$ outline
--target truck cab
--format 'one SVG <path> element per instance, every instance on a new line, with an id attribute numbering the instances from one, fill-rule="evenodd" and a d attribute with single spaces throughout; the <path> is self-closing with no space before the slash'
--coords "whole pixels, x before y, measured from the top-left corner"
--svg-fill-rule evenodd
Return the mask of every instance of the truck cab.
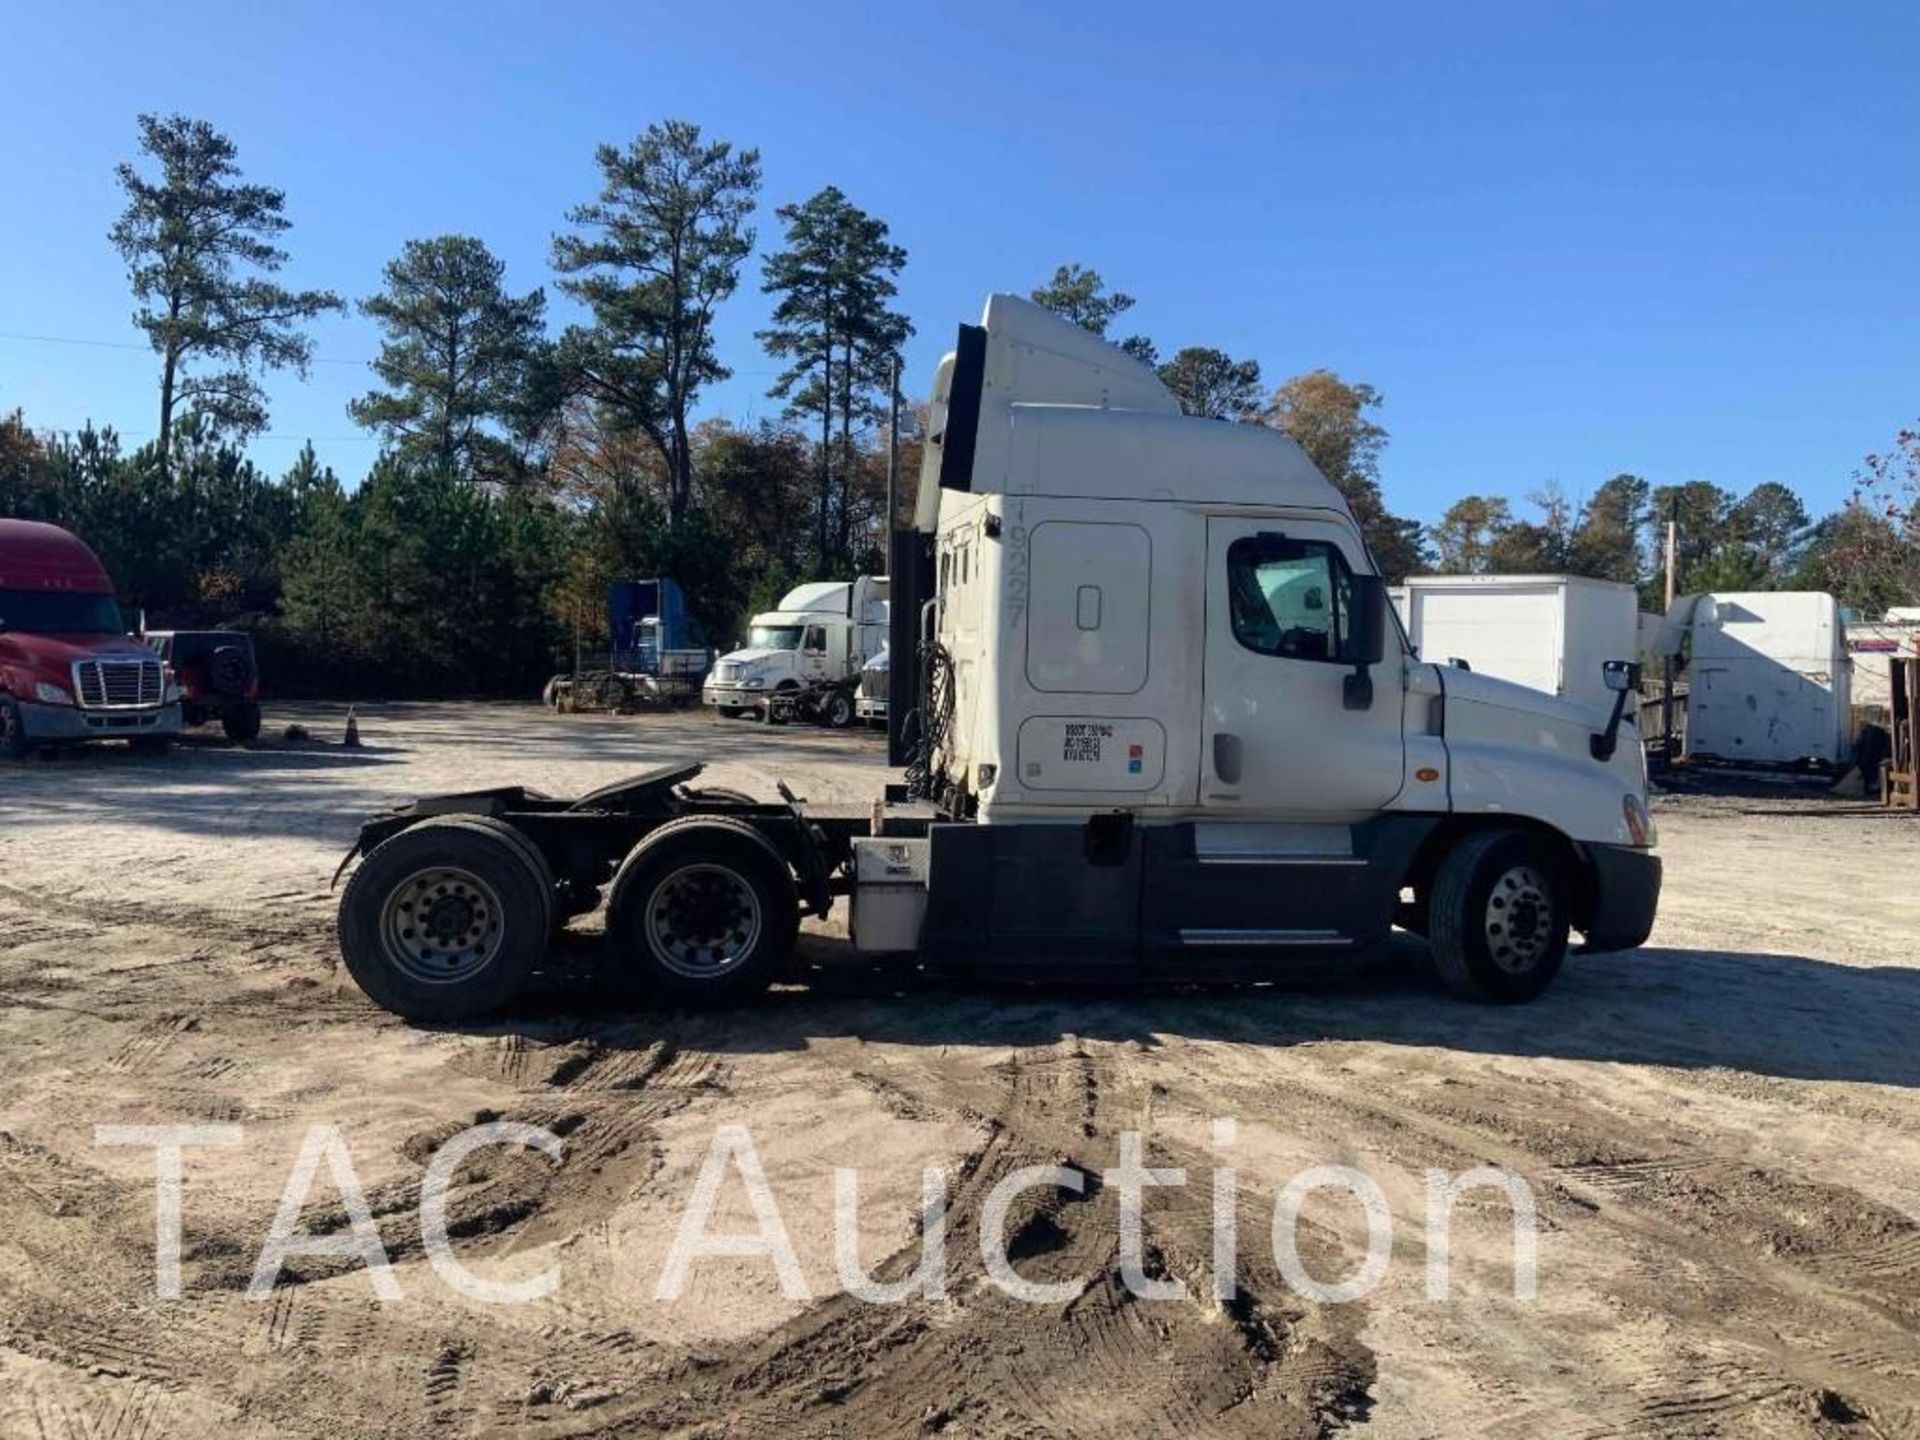
<path id="1" fill-rule="evenodd" d="M 33 748 L 107 739 L 126 739 L 141 748 L 162 749 L 181 729 L 181 700 L 172 675 L 151 649 L 129 635 L 108 576 L 93 552 L 79 538 L 51 524 L 0 518 L 0 758 L 19 758 Z"/>
<path id="2" fill-rule="evenodd" d="M 1571 928 L 1596 949 L 1638 945 L 1650 928 L 1659 878 L 1645 800 L 1644 755 L 1626 710 L 1632 655 L 1606 667 L 1612 714 L 1417 658 L 1389 614 L 1387 594 L 1344 499 L 1288 437 L 1270 428 L 1189 418 L 1146 366 L 1025 301 L 997 294 L 938 370 L 913 534 L 895 541 L 894 712 L 916 703 L 924 718 L 894 749 L 941 820 L 902 846 L 928 897 L 915 946 L 1017 971 L 1043 964 L 1193 974 L 1258 956 L 1357 953 L 1399 924 L 1431 935 L 1447 982 L 1488 999 L 1525 999 L 1552 979 Z"/>
<path id="3" fill-rule="evenodd" d="M 862 666 L 885 645 L 887 630 L 887 579 L 863 575 L 850 582 L 819 582 L 798 587 L 784 596 L 777 610 L 754 615 L 742 647 L 718 658 L 703 689 L 703 702 L 727 718 L 751 712 L 764 720 L 779 721 L 814 712 L 838 729 L 854 719 L 854 696 Z"/>

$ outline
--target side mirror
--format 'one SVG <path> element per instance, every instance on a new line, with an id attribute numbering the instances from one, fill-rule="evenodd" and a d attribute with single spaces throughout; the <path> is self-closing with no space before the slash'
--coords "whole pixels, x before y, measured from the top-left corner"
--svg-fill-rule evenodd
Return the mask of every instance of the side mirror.
<path id="1" fill-rule="evenodd" d="M 1590 736 L 1590 750 L 1594 758 L 1603 762 L 1610 760 L 1617 748 L 1618 736 L 1628 696 L 1639 684 L 1641 668 L 1637 663 L 1620 660 L 1603 661 L 1603 679 L 1606 687 L 1615 697 L 1611 712 L 1604 730 Z"/>
<path id="2" fill-rule="evenodd" d="M 1602 668 L 1605 687 L 1610 691 L 1617 693 L 1629 692 L 1637 688 L 1641 677 L 1641 667 L 1637 663 L 1621 660 L 1604 661 Z"/>
<path id="3" fill-rule="evenodd" d="M 1343 683 L 1343 708 L 1360 711 L 1371 709 L 1374 699 L 1374 689 L 1369 667 L 1384 660 L 1389 598 L 1385 582 L 1376 575 L 1353 575 L 1350 584 L 1350 613 L 1348 619 L 1347 656 L 1356 667 Z"/>
<path id="4" fill-rule="evenodd" d="M 1389 599 L 1385 582 L 1377 575 L 1353 575 L 1350 580 L 1351 612 L 1348 618 L 1348 656 L 1357 667 L 1381 663 L 1385 653 L 1385 640 L 1389 625 L 1387 614 Z"/>

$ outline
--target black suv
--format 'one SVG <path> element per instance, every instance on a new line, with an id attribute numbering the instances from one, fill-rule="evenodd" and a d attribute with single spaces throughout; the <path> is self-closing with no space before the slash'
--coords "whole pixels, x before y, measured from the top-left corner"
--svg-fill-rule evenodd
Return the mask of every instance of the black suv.
<path id="1" fill-rule="evenodd" d="M 242 632 L 218 631 L 148 632 L 145 638 L 173 670 L 181 692 L 184 724 L 201 725 L 218 718 L 228 739 L 242 743 L 254 740 L 260 732 L 262 720 L 259 702 L 259 672 L 251 636 Z"/>

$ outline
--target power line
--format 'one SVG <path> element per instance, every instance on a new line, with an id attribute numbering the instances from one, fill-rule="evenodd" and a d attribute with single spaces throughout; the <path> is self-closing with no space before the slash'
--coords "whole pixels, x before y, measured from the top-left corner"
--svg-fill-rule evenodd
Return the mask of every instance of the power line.
<path id="1" fill-rule="evenodd" d="M 74 426 L 44 425 L 35 423 L 28 427 L 35 432 L 70 439 L 90 429 L 98 435 L 109 430 L 119 439 L 140 441 L 157 438 L 158 431 L 124 430 L 109 423 Z M 381 443 L 381 437 L 367 434 L 350 434 L 330 436 L 295 434 L 258 434 L 247 437 L 242 444 L 264 441 L 291 443 L 312 443 L 317 446 L 338 444 Z"/>
<path id="2" fill-rule="evenodd" d="M 143 343 L 5 331 L 0 331 L 0 339 L 17 341 L 146 352 L 151 353 L 151 346 Z M 310 364 L 370 366 L 377 362 L 368 360 L 315 356 L 308 359 Z M 780 369 L 731 369 L 732 377 L 778 377 L 786 372 Z"/>
<path id="3" fill-rule="evenodd" d="M 0 331 L 0 339 L 20 341 L 134 351 L 151 352 L 151 345 L 134 342 L 114 341 L 88 338 L 34 334 L 20 332 Z M 370 365 L 371 361 L 315 356 L 308 361 L 313 364 Z"/>

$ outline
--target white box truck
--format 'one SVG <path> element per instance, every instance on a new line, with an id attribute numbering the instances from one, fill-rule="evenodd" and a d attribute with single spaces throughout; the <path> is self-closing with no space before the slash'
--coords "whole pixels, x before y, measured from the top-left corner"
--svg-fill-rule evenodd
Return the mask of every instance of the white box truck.
<path id="1" fill-rule="evenodd" d="M 850 582 L 817 582 L 797 587 L 784 596 L 776 610 L 755 615 L 742 647 L 717 659 L 702 690 L 703 702 L 725 718 L 751 714 L 771 724 L 809 717 L 835 728 L 846 728 L 856 719 L 855 699 L 863 666 L 885 645 L 888 632 L 888 579 L 863 575 Z"/>
<path id="2" fill-rule="evenodd" d="M 802 916 L 825 917 L 844 898 L 858 951 L 913 953 L 925 966 L 981 975 L 1197 977 L 1281 973 L 1300 959 L 1356 956 L 1401 927 L 1427 937 L 1436 974 L 1457 993 L 1494 1003 L 1528 1000 L 1552 982 L 1576 930 L 1592 950 L 1632 948 L 1650 933 L 1660 883 L 1641 746 L 1623 709 L 1632 667 L 1610 664 L 1616 705 L 1604 716 L 1521 685 L 1417 659 L 1403 643 L 1351 511 L 1296 444 L 1274 429 L 1188 418 L 1152 371 L 1080 328 L 1014 296 L 994 295 L 936 372 L 913 528 L 893 537 L 889 749 L 905 776 L 871 804 L 841 808 L 699 788 L 694 757 L 571 800 L 516 786 L 425 800 L 367 821 L 343 868 L 362 857 L 341 899 L 339 937 L 347 969 L 374 1000 L 404 1015 L 449 1020 L 504 1005 L 544 954 L 556 920 L 606 901 L 606 953 L 632 985 L 663 1003 L 730 1003 L 756 993 L 783 972 Z"/>
<path id="3" fill-rule="evenodd" d="M 1825 592 L 1715 592 L 1695 597 L 1691 610 L 1687 742 L 1689 756 L 1759 764 L 1815 764 L 1839 767 L 1850 757 L 1851 660 L 1836 599 Z"/>
<path id="4" fill-rule="evenodd" d="M 1604 684 L 1602 666 L 1608 660 L 1634 660 L 1639 653 L 1637 594 L 1631 585 L 1568 575 L 1415 576 L 1407 581 L 1400 611 L 1412 644 L 1423 659 L 1443 663 L 1459 658 L 1477 673 L 1491 675 L 1604 712 L 1613 702 Z"/>

